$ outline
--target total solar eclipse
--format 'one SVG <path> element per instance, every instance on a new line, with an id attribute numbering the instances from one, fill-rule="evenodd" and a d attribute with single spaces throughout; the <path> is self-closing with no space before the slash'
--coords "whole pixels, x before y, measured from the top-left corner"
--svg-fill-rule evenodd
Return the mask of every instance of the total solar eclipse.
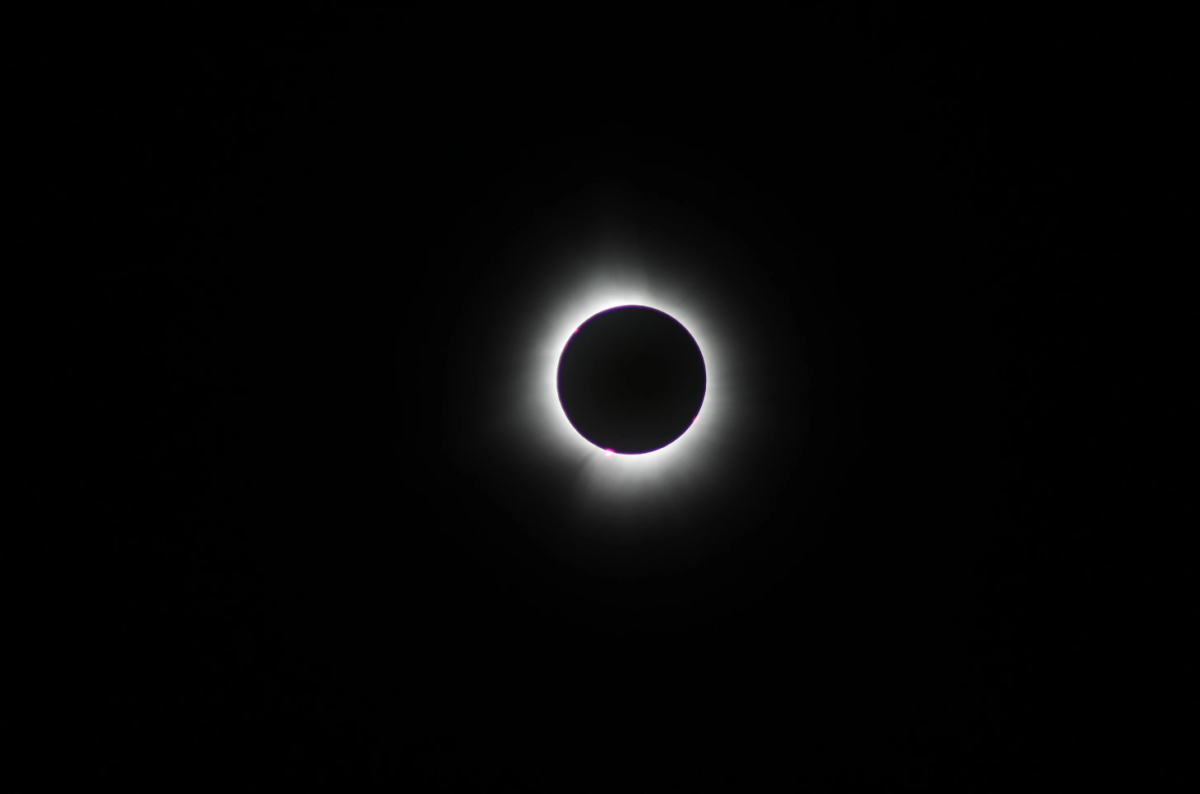
<path id="1" fill-rule="evenodd" d="M 695 340 L 683 325 L 662 311 L 646 306 L 629 305 L 612 308 L 592 316 L 572 334 L 560 358 L 557 374 L 559 400 L 570 423 L 582 437 L 609 453 L 633 455 L 647 453 L 669 445 L 685 433 L 697 415 L 704 400 L 706 381 L 704 358 Z"/>

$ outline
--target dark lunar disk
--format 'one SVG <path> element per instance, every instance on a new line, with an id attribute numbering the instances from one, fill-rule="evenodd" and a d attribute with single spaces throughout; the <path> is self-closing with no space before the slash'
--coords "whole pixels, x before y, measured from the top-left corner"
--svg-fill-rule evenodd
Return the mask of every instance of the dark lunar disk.
<path id="1" fill-rule="evenodd" d="M 706 376 L 702 353 L 692 336 L 679 322 L 661 311 L 643 306 L 621 306 L 593 315 L 572 335 L 560 359 L 557 380 L 559 399 L 570 422 L 581 435 L 600 448 L 623 454 L 639 454 L 662 448 L 682 436 L 697 415 L 705 396 Z"/>

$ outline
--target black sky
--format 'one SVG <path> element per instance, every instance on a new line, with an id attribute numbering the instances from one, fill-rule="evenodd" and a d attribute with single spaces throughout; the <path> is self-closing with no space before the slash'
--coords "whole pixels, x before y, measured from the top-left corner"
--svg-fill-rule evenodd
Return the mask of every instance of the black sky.
<path id="1" fill-rule="evenodd" d="M 341 791 L 456 775 L 491 790 L 755 790 L 878 791 L 945 782 L 962 790 L 1012 781 L 1079 754 L 1089 707 L 1080 684 L 1105 593 L 1095 543 L 1072 514 L 1095 441 L 1078 406 L 1088 333 L 1064 317 L 1095 317 L 1087 274 L 1124 244 L 1083 237 L 1088 152 L 1075 133 L 1086 98 L 1036 38 L 1008 39 L 997 21 L 916 14 L 869 2 L 740 25 L 629 22 L 540 37 L 518 21 L 434 22 L 386 12 L 296 11 L 291 18 L 200 19 L 106 56 L 105 68 L 68 79 L 78 110 L 51 131 L 61 153 L 41 184 L 39 221 L 81 211 L 80 233 L 106 254 L 77 286 L 84 306 L 59 334 L 73 359 L 53 392 L 65 415 L 42 462 L 89 516 L 87 536 L 64 559 L 73 627 L 55 640 L 85 663 L 72 713 L 81 733 L 125 731 L 169 775 L 201 766 L 217 780 L 251 764 L 275 779 L 321 781 Z M 810 442 L 790 452 L 763 442 L 740 486 L 698 530 L 738 539 L 695 565 L 586 579 L 546 558 L 528 522 L 552 522 L 566 497 L 561 476 L 537 486 L 502 459 L 485 483 L 444 442 L 473 423 L 460 375 L 473 359 L 459 329 L 504 313 L 472 287 L 483 282 L 538 286 L 545 273 L 498 256 L 541 218 L 573 217 L 598 185 L 625 198 L 630 213 L 646 225 L 683 217 L 750 250 L 770 284 L 744 281 L 728 299 L 795 311 L 761 316 L 753 355 L 775 390 L 763 409 L 787 416 L 801 371 L 813 393 Z M 103 775 L 142 766 L 126 754 L 102 752 Z"/>

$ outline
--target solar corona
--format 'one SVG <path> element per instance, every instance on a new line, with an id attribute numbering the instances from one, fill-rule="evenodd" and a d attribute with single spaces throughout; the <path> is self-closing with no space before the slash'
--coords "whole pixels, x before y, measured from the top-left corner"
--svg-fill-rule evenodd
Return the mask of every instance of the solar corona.
<path id="1" fill-rule="evenodd" d="M 683 527 L 727 485 L 739 442 L 746 437 L 751 413 L 745 409 L 745 378 L 738 378 L 733 351 L 741 345 L 720 290 L 702 276 L 610 249 L 577 259 L 565 256 L 562 270 L 545 278 L 524 304 L 527 321 L 503 342 L 514 354 L 506 378 L 508 385 L 492 426 L 498 447 L 508 450 L 506 464 L 512 472 L 540 470 L 568 488 L 571 520 L 552 534 L 567 539 L 582 535 L 613 542 L 651 538 Z"/>
<path id="2" fill-rule="evenodd" d="M 743 523 L 714 524 L 713 517 L 736 508 L 744 518 L 770 503 L 744 496 L 770 487 L 772 472 L 763 470 L 778 448 L 800 442 L 806 409 L 802 393 L 788 405 L 799 416 L 782 417 L 772 406 L 784 399 L 772 379 L 792 378 L 801 359 L 786 352 L 791 341 L 790 313 L 770 290 L 754 253 L 737 237 L 709 227 L 678 208 L 636 204 L 625 213 L 592 212 L 590 207 L 565 206 L 532 221 L 494 253 L 493 266 L 465 297 L 453 383 L 459 397 L 453 446 L 454 461 L 503 509 L 507 521 L 546 550 L 547 558 L 602 569 L 616 559 L 685 555 L 738 532 Z"/>

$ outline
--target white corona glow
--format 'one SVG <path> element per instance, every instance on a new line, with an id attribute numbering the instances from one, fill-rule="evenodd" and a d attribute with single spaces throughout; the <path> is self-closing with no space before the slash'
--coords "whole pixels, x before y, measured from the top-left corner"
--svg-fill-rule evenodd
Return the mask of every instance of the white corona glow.
<path id="1" fill-rule="evenodd" d="M 561 287 L 557 300 L 547 301 L 531 329 L 533 346 L 527 361 L 517 421 L 543 452 L 566 461 L 576 469 L 579 505 L 584 513 L 594 518 L 632 517 L 635 513 L 647 521 L 662 521 L 662 514 L 695 502 L 717 473 L 719 440 L 733 433 L 732 422 L 737 413 L 730 381 L 730 338 L 710 318 L 701 286 L 693 279 L 653 278 L 646 267 L 611 262 L 571 268 L 577 277 Z M 701 350 L 706 372 L 706 392 L 698 415 L 680 437 L 663 448 L 640 454 L 617 454 L 593 445 L 572 426 L 560 404 L 557 382 L 558 365 L 566 344 L 583 323 L 601 311 L 627 305 L 647 306 L 664 312 L 685 326 Z"/>
<path id="2" fill-rule="evenodd" d="M 474 471 L 474 480 L 490 491 L 509 517 L 584 565 L 630 552 L 636 558 L 651 547 L 677 550 L 703 541 L 713 512 L 727 509 L 736 494 L 741 516 L 766 507 L 744 495 L 759 487 L 761 478 L 750 474 L 768 450 L 799 441 L 798 422 L 780 422 L 776 381 L 799 357 L 786 355 L 768 365 L 764 351 L 780 349 L 778 340 L 764 337 L 791 310 L 778 302 L 755 252 L 737 239 L 675 207 L 637 205 L 627 214 L 598 212 L 586 224 L 590 209 L 569 208 L 533 222 L 497 256 L 485 277 L 475 282 L 463 304 L 476 310 L 462 332 L 462 349 L 478 351 L 462 359 L 455 387 L 471 405 L 472 422 L 453 421 L 461 430 L 449 437 L 457 463 Z M 560 403 L 557 378 L 562 352 L 580 327 L 599 312 L 629 304 L 663 311 L 682 325 L 696 342 L 705 363 L 706 386 L 703 403 L 684 433 L 667 446 L 642 454 L 618 454 L 592 444 L 574 429 Z M 646 217 L 642 225 L 626 218 Z"/>

